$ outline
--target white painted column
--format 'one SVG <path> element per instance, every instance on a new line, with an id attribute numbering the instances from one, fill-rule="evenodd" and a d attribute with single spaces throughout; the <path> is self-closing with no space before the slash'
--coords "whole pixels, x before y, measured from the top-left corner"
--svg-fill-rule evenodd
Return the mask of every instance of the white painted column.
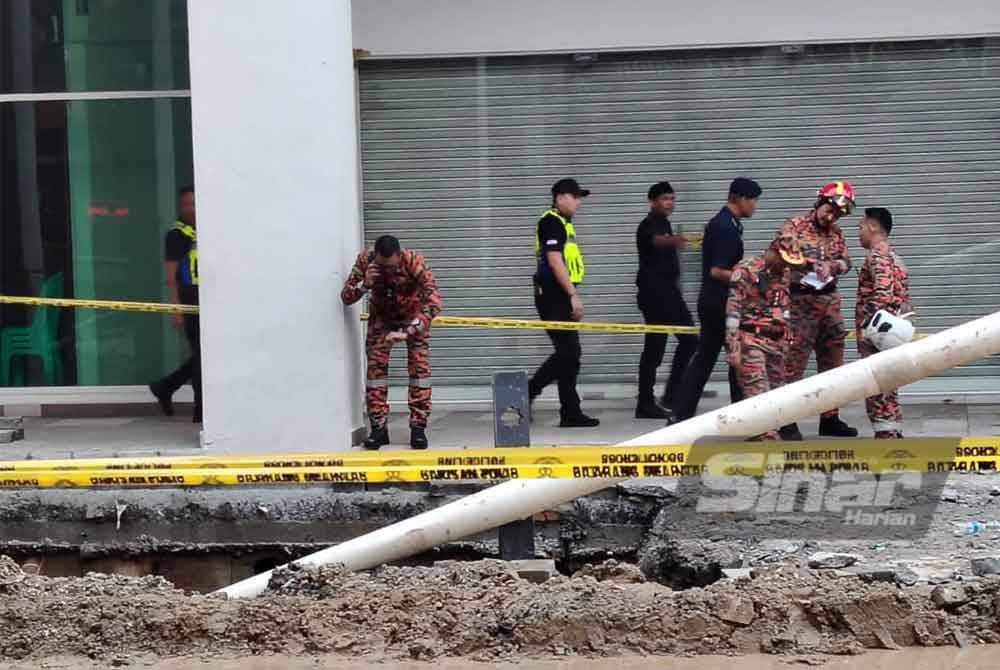
<path id="1" fill-rule="evenodd" d="M 338 299 L 342 281 L 362 244 L 359 220 L 357 134 L 350 0 L 214 0 L 189 2 L 194 155 L 198 217 L 204 405 L 204 442 L 209 449 L 228 448 L 242 451 L 348 449 L 352 429 L 361 427 L 360 327 L 357 308 L 345 311 Z"/>

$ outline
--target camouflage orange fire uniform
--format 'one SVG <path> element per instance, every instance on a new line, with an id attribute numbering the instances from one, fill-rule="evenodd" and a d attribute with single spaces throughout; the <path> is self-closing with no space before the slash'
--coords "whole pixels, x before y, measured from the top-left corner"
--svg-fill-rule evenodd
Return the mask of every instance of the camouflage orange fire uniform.
<path id="1" fill-rule="evenodd" d="M 873 244 L 859 273 L 855 318 L 859 356 L 865 357 L 875 354 L 878 350 L 862 336 L 862 323 L 881 308 L 895 314 L 901 314 L 910 311 L 909 276 L 907 267 L 886 241 L 882 240 Z M 866 409 L 877 438 L 902 438 L 902 412 L 896 390 L 889 393 L 872 396 L 866 399 Z"/>
<path id="2" fill-rule="evenodd" d="M 727 348 L 731 367 L 735 370 L 737 380 L 746 399 L 783 386 L 785 371 L 784 362 L 789 340 L 788 321 L 790 306 L 789 280 L 791 271 L 786 267 L 778 275 L 766 269 L 763 255 L 740 262 L 732 273 L 726 311 L 727 333 Z M 780 440 L 777 431 L 769 431 L 760 437 L 766 440 Z"/>
<path id="3" fill-rule="evenodd" d="M 429 349 L 431 322 L 442 310 L 441 298 L 432 273 L 419 253 L 403 249 L 400 254 L 399 264 L 393 269 L 382 269 L 370 290 L 368 323 L 366 343 L 367 365 L 366 402 L 369 419 L 373 426 L 384 426 L 388 415 L 388 369 L 392 345 L 387 336 L 394 331 L 405 331 L 407 335 L 410 425 L 416 427 L 426 427 L 431 410 L 431 374 Z M 368 292 L 364 285 L 366 273 L 374 258 L 374 252 L 366 250 L 359 255 L 341 293 L 342 302 L 349 305 L 358 301 Z"/>
<path id="4" fill-rule="evenodd" d="M 801 283 L 802 278 L 813 269 L 812 265 L 802 269 L 791 269 L 791 295 L 790 326 L 792 334 L 791 348 L 785 362 L 786 384 L 803 379 L 811 352 L 815 351 L 818 371 L 823 372 L 843 365 L 845 341 L 847 333 L 842 313 L 842 299 L 835 280 L 818 290 Z M 852 266 L 842 229 L 835 223 L 824 229 L 816 220 L 816 213 L 813 209 L 805 216 L 794 217 L 785 222 L 781 230 L 781 235 L 792 235 L 798 242 L 802 252 L 810 262 L 829 264 L 834 276 L 846 273 Z M 838 417 L 838 409 L 822 413 L 824 418 Z"/>

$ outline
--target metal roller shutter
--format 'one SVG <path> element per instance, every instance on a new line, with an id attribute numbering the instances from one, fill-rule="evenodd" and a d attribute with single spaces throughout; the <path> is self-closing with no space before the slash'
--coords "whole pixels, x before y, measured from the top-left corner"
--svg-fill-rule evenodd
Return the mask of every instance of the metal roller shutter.
<path id="1" fill-rule="evenodd" d="M 891 207 L 898 223 L 892 241 L 910 266 L 919 330 L 930 332 L 1000 309 L 1000 245 L 995 234 L 996 193 L 1000 184 L 1000 40 L 983 39 L 950 42 L 811 46 L 794 55 L 775 48 L 581 56 L 517 57 L 360 63 L 360 98 L 366 239 L 390 232 L 425 253 L 440 283 L 447 314 L 535 318 L 531 292 L 534 223 L 548 203 L 548 187 L 560 176 L 574 176 L 593 191 L 576 222 L 588 268 L 583 292 L 589 320 L 636 321 L 634 231 L 646 211 L 645 192 L 651 182 L 668 178 L 679 192 L 674 224 L 685 232 L 698 231 L 723 203 L 732 176 L 751 175 L 766 189 L 757 217 L 747 223 L 747 253 L 757 253 L 787 217 L 808 211 L 818 185 L 838 177 L 852 181 L 863 205 Z M 523 331 L 438 329 L 433 340 L 434 378 L 438 384 L 487 384 L 494 370 L 534 369 L 550 351 L 545 334 Z M 583 383 L 633 383 L 641 347 L 641 335 L 584 335 Z M 693 312 L 699 281 L 699 253 L 684 253 L 685 291 Z M 998 375 L 1000 364 L 994 359 L 953 371 L 954 375 Z M 843 222 L 857 266 L 862 261 L 854 216 Z M 852 322 L 856 275 L 842 281 L 847 319 Z"/>

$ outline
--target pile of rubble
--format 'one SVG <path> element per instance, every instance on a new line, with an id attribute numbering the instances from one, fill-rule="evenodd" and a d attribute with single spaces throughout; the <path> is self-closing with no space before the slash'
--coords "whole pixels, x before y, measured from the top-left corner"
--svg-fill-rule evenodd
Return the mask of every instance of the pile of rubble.
<path id="1" fill-rule="evenodd" d="M 0 660 L 75 654 L 121 664 L 137 654 L 172 656 L 211 652 L 308 654 L 337 653 L 370 659 L 458 657 L 487 660 L 560 655 L 810 653 L 855 653 L 865 649 L 1000 642 L 1000 579 L 990 578 L 941 586 L 902 587 L 810 568 L 806 560 L 754 568 L 748 576 L 680 591 L 644 579 L 634 566 L 616 563 L 589 566 L 572 577 L 557 577 L 539 585 L 519 578 L 506 564 L 494 561 L 440 563 L 432 567 L 385 567 L 369 573 L 351 573 L 337 568 L 276 570 L 264 597 L 231 602 L 221 597 L 183 593 L 158 577 L 135 578 L 92 574 L 82 578 L 47 578 L 23 572 L 11 559 L 0 556 Z"/>

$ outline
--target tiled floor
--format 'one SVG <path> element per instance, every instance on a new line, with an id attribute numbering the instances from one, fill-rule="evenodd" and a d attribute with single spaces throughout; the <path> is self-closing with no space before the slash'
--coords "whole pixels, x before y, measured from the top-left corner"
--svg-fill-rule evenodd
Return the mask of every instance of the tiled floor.
<path id="1" fill-rule="evenodd" d="M 0 446 L 0 459 L 86 457 L 121 455 L 144 455 L 200 452 L 198 427 L 185 418 L 122 417 L 86 419 L 26 419 L 26 440 Z M 620 442 L 660 428 L 662 422 L 634 420 L 632 403 L 617 401 L 589 411 L 603 422 L 597 429 L 559 429 L 556 411 L 550 407 L 538 408 L 532 428 L 532 444 L 600 444 Z M 908 402 L 904 407 L 906 436 L 1000 435 L 1000 404 L 951 404 L 925 399 Z M 461 405 L 438 404 L 428 431 L 432 446 L 441 448 L 488 447 L 492 445 L 492 414 L 488 411 L 462 409 Z M 389 448 L 405 449 L 408 441 L 407 415 L 404 407 L 394 407 L 389 431 L 398 445 Z M 862 402 L 843 409 L 842 416 L 865 435 L 871 434 Z M 799 423 L 806 437 L 815 436 L 817 420 L 808 420 Z M 701 410 L 706 411 L 723 405 L 721 398 L 703 400 Z M 321 451 L 322 446 L 304 446 L 302 450 Z"/>

